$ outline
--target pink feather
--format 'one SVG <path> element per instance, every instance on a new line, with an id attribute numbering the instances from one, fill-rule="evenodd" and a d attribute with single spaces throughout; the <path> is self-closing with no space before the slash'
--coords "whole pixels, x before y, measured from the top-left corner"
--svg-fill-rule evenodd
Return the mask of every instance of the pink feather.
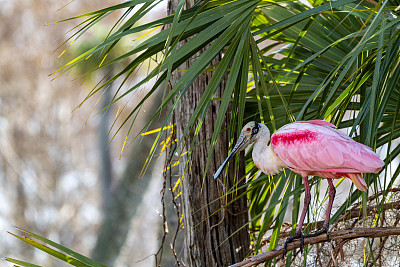
<path id="1" fill-rule="evenodd" d="M 338 128 L 335 125 L 329 122 L 322 120 L 312 120 L 308 121 L 298 121 L 295 123 L 306 123 L 316 125 L 323 126 L 327 126 L 335 128 Z"/>
<path id="2" fill-rule="evenodd" d="M 335 129 L 334 125 L 328 122 L 320 120 L 304 121 L 292 123 L 284 126 L 271 136 L 271 142 L 272 148 L 277 157 L 293 171 L 304 176 L 315 175 L 325 178 L 332 178 L 336 179 L 345 176 L 351 179 L 359 190 L 366 191 L 367 185 L 362 177 L 361 173 L 376 173 L 380 171 L 385 164 L 372 149 L 353 140 L 343 133 Z"/>

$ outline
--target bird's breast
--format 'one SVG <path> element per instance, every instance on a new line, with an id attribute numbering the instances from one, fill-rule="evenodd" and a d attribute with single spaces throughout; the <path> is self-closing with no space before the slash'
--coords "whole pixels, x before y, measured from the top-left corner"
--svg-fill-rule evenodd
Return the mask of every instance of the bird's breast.
<path id="1" fill-rule="evenodd" d="M 255 164 L 257 168 L 261 170 L 264 173 L 268 175 L 272 175 L 276 174 L 280 172 L 285 168 L 287 167 L 275 154 L 270 146 L 264 147 L 258 147 L 255 145 L 253 149 L 252 157 Z"/>

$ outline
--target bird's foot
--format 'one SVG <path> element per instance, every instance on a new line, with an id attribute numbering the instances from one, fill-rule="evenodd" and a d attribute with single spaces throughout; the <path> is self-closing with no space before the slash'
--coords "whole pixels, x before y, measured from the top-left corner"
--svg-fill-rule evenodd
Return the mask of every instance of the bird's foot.
<path id="1" fill-rule="evenodd" d="M 311 237 L 315 237 L 325 233 L 327 234 L 327 238 L 329 241 L 329 234 L 328 227 L 326 226 L 322 226 L 324 227 L 320 229 L 320 230 L 313 233 L 308 234 L 304 236 L 306 238 Z"/>
<path id="2" fill-rule="evenodd" d="M 288 243 L 289 243 L 294 240 L 300 238 L 301 244 L 300 249 L 301 253 L 303 253 L 304 241 L 304 236 L 302 232 L 298 232 L 300 233 L 295 233 L 295 234 L 287 238 L 284 244 L 284 252 L 282 256 L 282 260 L 283 259 L 286 257 L 287 251 L 287 247 Z"/>

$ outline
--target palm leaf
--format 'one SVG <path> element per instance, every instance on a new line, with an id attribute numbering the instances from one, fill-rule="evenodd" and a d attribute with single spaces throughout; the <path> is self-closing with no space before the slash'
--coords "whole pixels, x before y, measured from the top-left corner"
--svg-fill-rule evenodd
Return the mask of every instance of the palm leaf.
<path id="1" fill-rule="evenodd" d="M 89 266 L 98 267 L 107 267 L 102 264 L 80 254 L 57 243 L 38 235 L 20 228 L 16 227 L 20 231 L 42 242 L 40 243 L 31 238 L 26 236 L 22 236 L 11 233 L 10 234 L 27 243 L 32 246 L 37 248 L 47 253 L 52 256 L 61 260 L 74 266 L 83 267 Z M 28 267 L 37 265 L 28 264 L 22 261 L 15 260 L 10 258 L 7 258 L 8 261 Z"/>

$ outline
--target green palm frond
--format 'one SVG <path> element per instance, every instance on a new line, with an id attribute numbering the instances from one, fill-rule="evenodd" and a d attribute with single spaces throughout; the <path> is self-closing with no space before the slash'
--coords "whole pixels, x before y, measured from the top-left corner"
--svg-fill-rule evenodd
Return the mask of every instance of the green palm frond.
<path id="1" fill-rule="evenodd" d="M 10 234 L 28 244 L 43 251 L 48 254 L 52 256 L 73 266 L 82 267 L 106 267 L 106 266 L 87 257 L 80 254 L 57 243 L 38 235 L 20 228 L 16 227 L 17 230 L 21 231 L 24 235 L 19 235 L 11 233 Z M 33 267 L 38 265 L 31 264 L 26 262 L 10 258 L 6 258 L 6 260 L 12 263 L 18 264 L 20 266 Z"/>

